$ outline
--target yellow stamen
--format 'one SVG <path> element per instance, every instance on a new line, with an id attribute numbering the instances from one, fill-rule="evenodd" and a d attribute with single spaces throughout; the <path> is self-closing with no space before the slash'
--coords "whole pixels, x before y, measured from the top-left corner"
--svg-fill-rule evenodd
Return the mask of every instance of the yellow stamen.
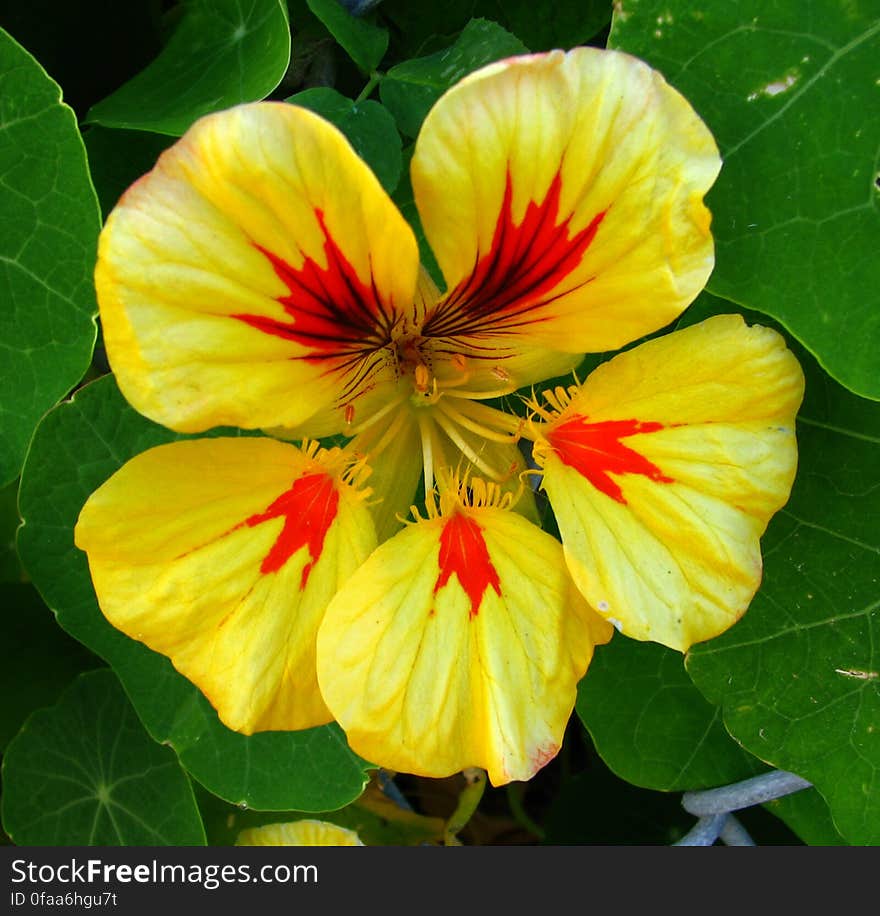
<path id="1" fill-rule="evenodd" d="M 518 437 L 515 432 L 500 432 L 467 416 L 464 405 L 473 406 L 478 406 L 467 400 L 460 406 L 454 404 L 453 399 L 446 399 L 437 402 L 437 409 L 443 413 L 452 421 L 468 430 L 489 440 L 504 443 L 515 443 Z M 508 416 L 499 411 L 494 412 L 506 420 Z"/>
<path id="2" fill-rule="evenodd" d="M 346 434 L 353 437 L 362 433 L 384 417 L 390 412 L 400 406 L 404 400 L 404 396 L 398 396 L 383 406 L 362 423 L 351 428 Z"/>
<path id="3" fill-rule="evenodd" d="M 433 464 L 433 430 L 430 418 L 426 413 L 418 412 L 417 419 L 421 439 L 423 463 L 423 470 L 426 494 L 432 491 L 434 486 Z"/>
<path id="4" fill-rule="evenodd" d="M 459 449 L 471 462 L 485 474 L 495 480 L 500 480 L 502 475 L 490 467 L 471 447 L 463 438 L 454 425 L 443 415 L 438 411 L 436 422 Z"/>

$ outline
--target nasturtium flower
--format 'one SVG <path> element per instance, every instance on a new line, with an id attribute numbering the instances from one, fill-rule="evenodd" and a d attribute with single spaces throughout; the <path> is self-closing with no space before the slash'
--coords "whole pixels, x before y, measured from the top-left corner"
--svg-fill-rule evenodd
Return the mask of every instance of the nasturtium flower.
<path id="1" fill-rule="evenodd" d="M 332 823 L 315 819 L 302 819 L 296 821 L 264 825 L 260 827 L 250 828 L 241 831 L 236 839 L 235 846 L 364 846 L 357 832 Z"/>
<path id="2" fill-rule="evenodd" d="M 340 722 L 353 749 L 378 765 L 431 777 L 482 766 L 495 785 L 528 778 L 555 755 L 593 650 L 618 630 L 680 650 L 725 631 L 744 613 L 762 577 L 759 537 L 788 496 L 796 468 L 794 421 L 803 393 L 802 371 L 778 334 L 729 314 L 650 340 L 611 358 L 582 382 L 538 392 L 539 382 L 570 373 L 586 353 L 619 349 L 670 324 L 702 290 L 714 264 L 710 216 L 702 200 L 721 167 L 715 141 L 688 103 L 649 66 L 623 53 L 582 48 L 503 60 L 468 76 L 436 102 L 417 140 L 411 171 L 415 203 L 445 284 L 442 292 L 419 264 L 415 234 L 338 130 L 310 112 L 282 102 L 244 105 L 200 119 L 118 203 L 101 234 L 96 282 L 107 353 L 120 388 L 137 411 L 181 433 L 232 425 L 263 434 L 178 441 L 136 456 L 90 497 L 76 526 L 102 610 L 113 625 L 165 655 L 205 693 L 226 725 L 246 734 Z M 554 513 L 562 541 L 540 529 L 531 480 L 540 483 Z M 528 404 L 524 418 L 496 406 L 519 390 Z M 406 517 L 422 485 L 426 504 Z"/>

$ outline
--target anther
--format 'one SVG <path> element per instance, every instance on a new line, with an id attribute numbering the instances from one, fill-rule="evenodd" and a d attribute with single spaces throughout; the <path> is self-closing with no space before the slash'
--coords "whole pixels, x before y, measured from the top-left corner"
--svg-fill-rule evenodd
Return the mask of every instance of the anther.
<path id="1" fill-rule="evenodd" d="M 414 373 L 414 386 L 417 391 L 422 394 L 426 393 L 429 387 L 430 379 L 430 373 L 424 363 L 420 363 L 415 366 Z"/>

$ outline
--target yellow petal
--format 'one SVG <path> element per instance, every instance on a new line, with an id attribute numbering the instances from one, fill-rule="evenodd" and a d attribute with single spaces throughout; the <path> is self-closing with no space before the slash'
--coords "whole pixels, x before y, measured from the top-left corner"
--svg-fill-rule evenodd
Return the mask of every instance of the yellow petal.
<path id="1" fill-rule="evenodd" d="M 762 327 L 747 327 L 739 316 L 720 316 L 637 347 L 600 366 L 570 397 L 558 392 L 549 399 L 562 409 L 543 430 L 534 454 L 544 468 L 543 481 L 557 520 L 569 566 L 580 591 L 597 611 L 631 637 L 654 641 L 682 651 L 727 629 L 744 613 L 761 581 L 762 567 L 759 540 L 772 516 L 788 499 L 796 468 L 795 416 L 803 396 L 803 378 L 799 365 L 776 332 Z"/>
<path id="2" fill-rule="evenodd" d="M 266 825 L 241 831 L 236 840 L 235 846 L 360 846 L 364 845 L 355 831 L 338 826 L 329 822 L 312 819 L 303 819 L 292 822 Z"/>
<path id="3" fill-rule="evenodd" d="M 110 216 L 101 236 L 95 279 L 108 357 L 124 395 L 139 411 L 171 428 L 193 432 L 224 424 L 248 428 L 297 425 L 331 404 L 338 406 L 338 428 L 342 427 L 345 405 L 389 369 L 381 351 L 394 324 L 411 311 L 419 260 L 413 233 L 372 174 L 337 129 L 310 112 L 281 103 L 255 103 L 201 118 L 160 160 L 153 170 L 129 189 Z"/>
<path id="4" fill-rule="evenodd" d="M 528 779 L 557 753 L 574 702 L 577 684 L 591 659 L 594 643 L 607 641 L 612 629 L 589 609 L 572 584 L 557 541 L 518 515 L 496 505 L 458 506 L 446 515 L 408 526 L 376 550 L 331 603 L 318 635 L 318 673 L 325 699 L 355 752 L 389 769 L 434 777 L 447 776 L 470 766 L 485 768 L 493 785 Z"/>
<path id="5" fill-rule="evenodd" d="M 455 337 L 477 348 L 548 348 L 571 354 L 615 349 L 669 323 L 696 297 L 711 272 L 714 258 L 709 213 L 701 201 L 721 167 L 713 136 L 685 100 L 646 64 L 624 53 L 590 48 L 520 57 L 493 64 L 467 77 L 439 100 L 424 122 L 412 163 L 413 189 L 425 231 L 450 290 L 424 326 L 426 336 Z"/>
<path id="6" fill-rule="evenodd" d="M 375 546 L 375 533 L 361 494 L 340 478 L 337 453 L 303 452 L 291 445 L 264 438 L 218 439 L 176 442 L 148 450 L 127 463 L 88 499 L 75 529 L 76 544 L 86 552 L 101 610 L 115 627 L 170 658 L 177 669 L 201 689 L 228 727 L 247 734 L 260 730 L 308 728 L 331 720 L 318 689 L 315 668 L 315 634 L 329 600 Z"/>

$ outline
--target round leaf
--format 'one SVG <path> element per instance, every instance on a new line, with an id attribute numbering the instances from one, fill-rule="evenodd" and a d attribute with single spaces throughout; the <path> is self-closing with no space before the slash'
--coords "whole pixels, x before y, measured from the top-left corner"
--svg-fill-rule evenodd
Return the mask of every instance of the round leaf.
<path id="1" fill-rule="evenodd" d="M 834 826 L 826 803 L 815 789 L 805 789 L 764 804 L 764 807 L 778 817 L 808 845 L 823 846 L 832 846 L 847 845 Z"/>
<path id="2" fill-rule="evenodd" d="M 30 437 L 41 416 L 81 379 L 89 365 L 96 336 L 94 319 L 97 309 L 92 283 L 100 215 L 74 113 L 61 100 L 61 90 L 31 55 L 0 29 L 0 271 L 0 486 L 18 477 Z"/>
<path id="3" fill-rule="evenodd" d="M 179 136 L 200 116 L 241 103 L 265 98 L 279 83 L 287 68 L 290 58 L 290 35 L 285 4 L 280 0 L 185 0 L 181 19 L 165 48 L 149 66 L 115 92 L 91 108 L 87 120 L 103 126 L 147 130 Z"/>
<path id="4" fill-rule="evenodd" d="M 685 95 L 713 130 L 725 163 L 709 199 L 718 261 L 708 287 L 714 293 L 775 317 L 805 345 L 835 379 L 859 394 L 880 400 L 880 313 L 875 304 L 878 279 L 876 251 L 880 250 L 880 181 L 877 167 L 880 121 L 876 116 L 880 46 L 880 21 L 876 4 L 856 4 L 843 0 L 808 0 L 804 3 L 767 4 L 761 0 L 695 5 L 685 0 L 630 0 L 615 12 L 609 44 L 652 62 Z"/>
<path id="5" fill-rule="evenodd" d="M 3 824 L 7 832 L 17 845 L 134 845 L 138 846 L 205 845 L 205 834 L 192 789 L 172 750 L 155 743 L 144 730 L 113 673 L 105 669 L 81 675 L 53 707 L 35 712 L 9 746 L 4 757 Z"/>
<path id="6" fill-rule="evenodd" d="M 711 702 L 723 705 L 725 726 L 747 750 L 775 766 L 795 772 L 814 784 L 829 805 L 836 828 L 852 844 L 876 844 L 880 839 L 880 681 L 880 604 L 877 599 L 880 535 L 876 521 L 880 508 L 880 405 L 855 397 L 829 378 L 804 354 L 808 393 L 798 421 L 799 469 L 791 499 L 772 522 L 762 542 L 765 563 L 764 582 L 745 617 L 723 636 L 692 648 L 686 660 L 688 673 Z"/>
<path id="7" fill-rule="evenodd" d="M 49 413 L 37 430 L 22 478 L 20 504 L 24 525 L 19 534 L 19 551 L 25 566 L 61 626 L 109 662 L 119 676 L 151 736 L 175 747 L 185 768 L 209 790 L 231 802 L 265 810 L 325 811 L 343 806 L 359 795 L 366 781 L 367 764 L 351 752 L 340 729 L 335 724 L 298 732 L 266 732 L 247 737 L 226 728 L 199 690 L 176 671 L 168 660 L 113 628 L 101 614 L 94 595 L 85 555 L 73 545 L 73 527 L 87 497 L 128 459 L 150 447 L 181 437 L 139 416 L 123 399 L 110 375 L 82 388 L 73 399 Z"/>
<path id="8" fill-rule="evenodd" d="M 662 646 L 615 636 L 611 643 L 598 649 L 578 690 L 576 710 L 604 761 L 618 776 L 636 785 L 659 790 L 687 790 L 712 787 L 750 777 L 767 768 L 737 745 L 722 725 L 721 710 L 707 701 L 686 674 L 681 654 Z"/>

